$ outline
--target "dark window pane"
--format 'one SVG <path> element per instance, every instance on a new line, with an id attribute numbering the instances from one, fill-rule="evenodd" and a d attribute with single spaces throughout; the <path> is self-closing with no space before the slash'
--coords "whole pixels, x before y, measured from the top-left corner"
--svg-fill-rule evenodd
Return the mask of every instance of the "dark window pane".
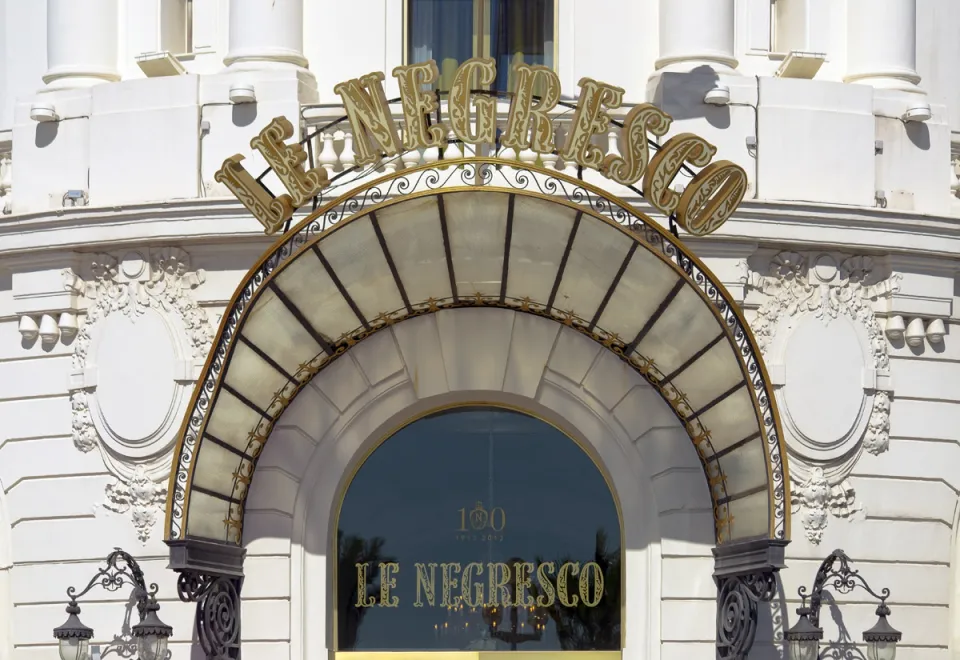
<path id="1" fill-rule="evenodd" d="M 574 442 L 552 426 L 524 414 L 492 408 L 461 408 L 417 420 L 388 439 L 364 462 L 346 492 L 338 522 L 337 605 L 339 650 L 376 651 L 405 650 L 619 650 L 621 646 L 621 541 L 619 515 L 606 481 L 589 456 Z"/>
<path id="2" fill-rule="evenodd" d="M 533 65 L 539 64 L 553 67 L 554 33 L 554 0 L 490 0 L 491 35 L 490 33 L 491 53 L 496 62 L 498 74 L 496 85 L 497 91 L 512 91 L 512 66 L 520 61 Z"/>
<path id="3" fill-rule="evenodd" d="M 443 91 L 448 91 L 458 65 L 473 56 L 474 26 L 474 0 L 408 0 L 409 21 L 408 30 L 408 63 L 419 63 L 432 59 L 436 61 L 442 78 L 436 87 Z"/>

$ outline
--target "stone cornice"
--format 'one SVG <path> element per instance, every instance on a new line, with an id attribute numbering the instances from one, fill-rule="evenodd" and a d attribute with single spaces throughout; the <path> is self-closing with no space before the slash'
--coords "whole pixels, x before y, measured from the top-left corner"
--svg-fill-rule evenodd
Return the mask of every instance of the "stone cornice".
<path id="1" fill-rule="evenodd" d="M 262 228 L 239 203 L 229 197 L 134 204 L 117 207 L 82 207 L 10 216 L 0 219 L 0 258 L 46 251 L 83 250 L 108 245 L 113 249 L 120 246 L 176 242 L 180 245 L 270 241 L 262 234 Z M 898 211 L 784 202 L 746 200 L 733 218 L 716 233 L 705 239 L 686 238 L 696 251 L 697 245 L 716 244 L 816 246 L 820 248 L 846 248 L 857 245 L 858 252 L 956 258 L 960 253 L 960 218 L 941 217 Z M 659 216 L 641 199 L 635 206 L 655 217 Z M 302 211 L 295 220 L 306 216 Z M 738 247 L 729 245 L 735 253 Z"/>

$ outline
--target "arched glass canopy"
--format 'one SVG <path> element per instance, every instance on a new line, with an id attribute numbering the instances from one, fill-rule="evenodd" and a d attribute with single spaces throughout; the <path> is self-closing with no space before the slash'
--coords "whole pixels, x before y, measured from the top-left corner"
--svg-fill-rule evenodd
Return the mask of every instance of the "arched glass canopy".
<path id="1" fill-rule="evenodd" d="M 621 525 L 618 507 L 603 475 L 586 452 L 560 430 L 529 415 L 501 408 L 475 407 L 446 410 L 415 421 L 388 438 L 363 462 L 344 494 L 338 518 L 335 579 L 336 651 L 619 651 L 622 647 L 622 570 Z"/>
<path id="2" fill-rule="evenodd" d="M 772 391 L 755 342 L 736 306 L 718 280 L 681 243 L 643 215 L 585 183 L 516 162 L 469 160 L 411 169 L 387 176 L 333 202 L 283 236 L 240 285 L 228 309 L 182 430 L 171 480 L 166 530 L 168 541 L 195 539 L 240 545 L 245 497 L 259 455 L 277 419 L 309 380 L 364 338 L 406 318 L 464 306 L 508 308 L 549 318 L 583 333 L 620 357 L 649 381 L 683 422 L 702 462 L 713 501 L 717 544 L 764 538 L 786 542 L 790 533 L 785 457 Z"/>

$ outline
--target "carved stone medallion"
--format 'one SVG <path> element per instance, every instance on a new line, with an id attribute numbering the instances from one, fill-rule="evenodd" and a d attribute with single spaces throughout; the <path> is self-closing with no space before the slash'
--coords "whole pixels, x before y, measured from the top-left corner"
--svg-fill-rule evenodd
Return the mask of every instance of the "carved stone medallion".
<path id="1" fill-rule="evenodd" d="M 770 258 L 766 274 L 748 271 L 743 279 L 758 305 L 752 327 L 763 353 L 774 385 L 791 461 L 793 504 L 811 543 L 819 543 L 830 515 L 846 519 L 863 513 L 847 478 L 864 450 L 876 455 L 888 449 L 890 401 L 892 390 L 886 339 L 874 311 L 874 301 L 896 291 L 898 276 L 883 277 L 870 257 L 782 252 Z"/>
<path id="2" fill-rule="evenodd" d="M 87 315 L 74 343 L 73 370 L 70 383 L 74 445 L 83 452 L 99 449 L 106 466 L 117 481 L 107 486 L 105 509 L 130 515 L 141 541 L 146 542 L 165 500 L 172 448 L 197 370 L 210 349 L 212 330 L 206 311 L 199 307 L 190 292 L 204 282 L 204 271 L 190 271 L 189 256 L 177 247 L 116 255 L 96 255 L 90 262 L 86 280 L 71 271 L 64 271 L 65 286 L 86 298 Z"/>

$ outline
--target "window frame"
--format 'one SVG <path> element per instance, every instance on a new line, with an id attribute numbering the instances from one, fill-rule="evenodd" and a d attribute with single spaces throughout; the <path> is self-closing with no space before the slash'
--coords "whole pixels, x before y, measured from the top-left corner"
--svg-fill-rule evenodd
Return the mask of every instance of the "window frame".
<path id="1" fill-rule="evenodd" d="M 491 57 L 491 44 L 490 5 L 489 0 L 473 0 L 472 57 Z M 553 18 L 552 59 L 551 70 L 559 75 L 560 71 L 559 61 L 560 53 L 559 41 L 560 31 L 560 0 L 551 0 L 553 7 Z M 419 63 L 410 60 L 410 0 L 402 0 L 402 63 L 406 65 Z M 498 70 L 498 76 L 502 73 Z"/>

